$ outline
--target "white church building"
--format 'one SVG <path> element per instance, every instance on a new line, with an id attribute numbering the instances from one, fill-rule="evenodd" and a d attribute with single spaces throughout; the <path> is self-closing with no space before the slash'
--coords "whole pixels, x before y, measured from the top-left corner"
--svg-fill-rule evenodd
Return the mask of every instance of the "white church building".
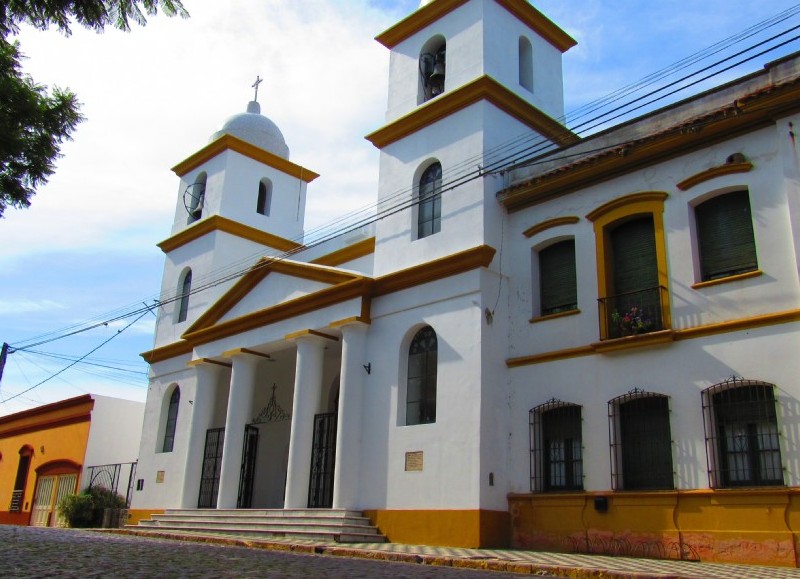
<path id="1" fill-rule="evenodd" d="M 319 175 L 291 161 L 283 134 L 254 101 L 224 124 L 208 144 L 173 168 L 180 180 L 173 230 L 159 246 L 167 256 L 161 294 L 177 296 L 160 307 L 153 350 L 144 354 L 152 369 L 133 502 L 133 521 L 170 509 L 350 509 L 364 512 L 391 541 L 468 547 L 499 546 L 797 566 L 800 537 L 800 267 L 800 168 L 796 143 L 800 105 L 800 62 L 792 57 L 767 65 L 763 71 L 584 139 L 563 127 L 562 54 L 576 42 L 525 0 L 432 0 L 376 38 L 391 53 L 386 123 L 366 137 L 381 151 L 377 198 L 379 219 L 317 244 L 304 239 L 305 187 Z"/>

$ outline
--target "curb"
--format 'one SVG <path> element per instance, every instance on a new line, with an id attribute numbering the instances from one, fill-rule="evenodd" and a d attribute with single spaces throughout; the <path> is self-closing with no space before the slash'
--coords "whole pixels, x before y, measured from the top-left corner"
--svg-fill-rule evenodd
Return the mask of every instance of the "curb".
<path id="1" fill-rule="evenodd" d="M 537 575 L 543 575 L 579 579 L 585 578 L 600 579 L 696 579 L 696 574 L 631 572 L 573 566 L 565 566 L 487 558 L 471 558 L 442 555 L 430 555 L 361 549 L 336 545 L 316 544 L 308 545 L 237 538 L 201 535 L 186 535 L 126 529 L 102 529 L 95 532 L 163 539 L 223 546 L 239 547 L 271 551 L 310 555 L 329 556 L 446 567 Z"/>

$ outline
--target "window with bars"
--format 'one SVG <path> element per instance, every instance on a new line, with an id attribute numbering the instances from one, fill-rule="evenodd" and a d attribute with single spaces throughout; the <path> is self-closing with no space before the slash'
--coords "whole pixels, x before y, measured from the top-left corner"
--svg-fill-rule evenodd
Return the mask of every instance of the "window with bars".
<path id="1" fill-rule="evenodd" d="M 529 413 L 531 461 L 531 490 L 535 492 L 583 490 L 581 406 L 552 399 L 546 403 L 531 409 Z"/>
<path id="2" fill-rule="evenodd" d="M 609 431 L 610 443 L 612 487 L 617 490 L 668 490 L 674 488 L 674 481 L 671 434 L 669 416 L 669 399 L 665 395 L 646 392 L 637 388 L 624 395 L 609 401 Z"/>
<path id="3" fill-rule="evenodd" d="M 442 168 L 440 163 L 436 162 L 427 168 L 423 173 L 420 179 L 418 189 L 417 228 L 417 238 L 421 239 L 437 233 L 441 230 L 441 196 Z"/>
<path id="4" fill-rule="evenodd" d="M 174 446 L 174 442 L 176 430 L 178 413 L 180 398 L 180 389 L 176 386 L 171 394 L 168 407 L 162 448 L 162 452 L 172 452 Z"/>
<path id="5" fill-rule="evenodd" d="M 436 423 L 436 407 L 438 342 L 436 334 L 432 327 L 428 326 L 418 331 L 411 342 L 408 357 L 408 369 L 406 399 L 406 425 Z"/>
<path id="6" fill-rule="evenodd" d="M 695 209 L 696 224 L 702 281 L 708 281 L 757 270 L 758 266 L 748 190 L 739 190 L 712 198 L 698 205 Z"/>
<path id="7" fill-rule="evenodd" d="M 773 384 L 737 378 L 733 378 L 703 390 L 703 410 L 708 458 L 710 485 L 714 488 L 746 486 L 771 486 L 784 484 L 780 447 L 780 438 Z"/>
<path id="8" fill-rule="evenodd" d="M 574 238 L 556 243 L 538 251 L 539 267 L 540 309 L 540 315 L 544 316 L 577 309 L 577 294 L 575 248 Z"/>

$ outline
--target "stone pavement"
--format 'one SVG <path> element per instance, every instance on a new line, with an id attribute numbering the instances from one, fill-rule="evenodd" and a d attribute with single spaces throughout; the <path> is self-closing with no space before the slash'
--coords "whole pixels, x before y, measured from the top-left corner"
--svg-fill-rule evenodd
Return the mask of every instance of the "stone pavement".
<path id="1" fill-rule="evenodd" d="M 313 554 L 338 558 L 363 559 L 412 563 L 425 568 L 440 567 L 501 572 L 484 575 L 490 577 L 516 577 L 520 574 L 543 576 L 580 578 L 587 577 L 609 579 L 681 579 L 685 578 L 732 579 L 800 579 L 800 569 L 776 567 L 689 562 L 685 561 L 642 559 L 596 555 L 552 553 L 515 550 L 471 549 L 419 546 L 388 543 L 378 544 L 340 544 L 329 542 L 294 539 L 273 539 L 265 540 L 199 533 L 145 532 L 134 529 L 122 529 L 107 532 L 176 539 L 195 542 L 244 547 L 251 549 Z M 394 574 L 386 576 L 399 577 Z"/>

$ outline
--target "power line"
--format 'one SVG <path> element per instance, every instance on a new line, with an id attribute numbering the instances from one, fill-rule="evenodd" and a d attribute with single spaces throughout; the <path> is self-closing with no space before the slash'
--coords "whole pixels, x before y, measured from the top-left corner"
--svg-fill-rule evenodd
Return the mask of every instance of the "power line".
<path id="1" fill-rule="evenodd" d="M 351 212 L 306 232 L 303 237 L 292 241 L 314 240 L 298 248 L 269 258 L 254 267 L 251 261 L 263 257 L 263 253 L 252 254 L 207 274 L 199 279 L 201 283 L 192 288 L 191 295 L 233 280 L 248 272 L 313 248 L 341 235 L 369 225 L 414 206 L 419 200 L 409 196 L 413 191 L 414 187 L 403 187 L 371 204 Z M 442 183 L 442 194 L 486 174 L 506 171 L 527 164 L 518 160 L 521 156 L 534 157 L 528 163 L 535 162 L 537 155 L 554 149 L 553 143 L 534 133 L 519 136 L 481 154 L 466 159 L 446 172 L 448 181 Z M 654 83 L 672 74 L 740 42 L 797 14 L 800 9 L 800 4 L 672 65 L 576 110 L 580 112 L 588 107 L 595 106 L 576 118 L 582 117 Z M 176 289 L 159 295 L 154 306 L 120 308 L 108 314 L 109 319 L 86 322 L 44 334 L 10 348 L 9 352 L 26 350 L 151 311 L 153 307 L 167 304 L 182 298 L 183 294 Z M 576 128 L 603 119 L 606 123 L 675 93 L 796 40 L 797 36 L 777 46 L 768 49 L 690 84 L 679 88 L 663 96 L 635 107 L 610 119 L 604 119 L 607 115 L 638 103 L 648 96 L 675 86 L 700 72 L 690 74 L 580 124 Z M 797 28 L 797 26 L 701 69 L 708 70 Z M 483 164 L 484 169 L 470 169 L 478 162 L 488 159 L 492 161 Z M 599 123 L 582 130 L 586 132 L 604 123 Z M 523 150 L 515 149 L 526 142 L 530 143 Z M 499 155 L 505 150 L 514 150 L 512 154 Z"/>

